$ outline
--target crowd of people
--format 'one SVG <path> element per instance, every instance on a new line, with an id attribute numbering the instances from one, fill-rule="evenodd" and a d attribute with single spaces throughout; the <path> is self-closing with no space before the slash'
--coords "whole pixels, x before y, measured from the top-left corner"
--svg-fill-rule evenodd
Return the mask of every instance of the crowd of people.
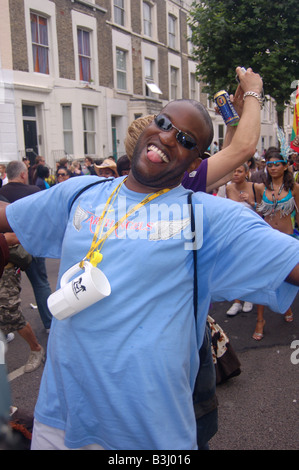
<path id="1" fill-rule="evenodd" d="M 298 154 L 290 151 L 288 155 L 284 155 L 278 147 L 270 147 L 263 154 L 257 165 L 251 160 L 239 167 L 234 171 L 232 180 L 225 186 L 225 193 L 222 192 L 221 195 L 240 203 L 252 210 L 255 211 L 273 228 L 298 239 L 299 237 L 298 227 L 299 223 L 299 186 L 296 182 L 298 172 L 297 168 L 298 158 Z M 265 319 L 264 318 L 264 305 L 257 305 L 257 320 L 255 330 L 252 336 L 256 341 L 262 340 L 264 336 Z M 252 310 L 253 306 L 250 302 L 245 301 L 243 307 L 239 300 L 235 299 L 234 302 L 227 312 L 227 316 L 234 316 L 241 311 L 248 312 Z M 284 318 L 286 322 L 293 322 L 293 313 L 290 307 L 284 314 Z"/>
<path id="2" fill-rule="evenodd" d="M 298 222 L 299 192 L 286 157 L 275 147 L 265 152 L 265 182 L 253 183 L 254 154 L 260 131 L 260 98 L 263 79 L 249 68 L 246 72 L 236 68 L 240 83 L 232 100 L 241 118 L 237 127 L 228 127 L 224 144 L 220 151 L 215 141 L 212 156 L 208 152 L 213 140 L 213 127 L 209 114 L 201 104 L 192 100 L 178 100 L 168 103 L 160 114 L 138 119 L 129 127 L 126 142 L 126 154 L 115 162 L 112 157 L 99 162 L 86 157 L 83 170 L 78 162 L 58 161 L 55 184 L 50 190 L 46 185 L 45 161 L 39 160 L 29 171 L 23 162 L 11 162 L 6 169 L 15 166 L 14 178 L 8 176 L 8 184 L 26 185 L 25 174 L 36 189 L 28 198 L 21 194 L 13 201 L 7 197 L 0 202 L 0 231 L 5 234 L 13 232 L 21 244 L 34 259 L 60 258 L 59 278 L 76 263 L 91 263 L 96 252 L 103 255 L 99 267 L 107 276 L 111 285 L 110 295 L 66 320 L 51 319 L 47 358 L 35 411 L 32 449 L 206 449 L 210 438 L 217 431 L 217 405 L 208 313 L 212 302 L 227 300 L 248 307 L 265 305 L 284 314 L 286 321 L 292 321 L 291 305 L 298 291 L 299 279 L 299 252 L 293 229 Z M 27 371 L 39 367 L 45 354 L 32 333 L 31 342 L 26 338 L 31 350 Z M 8 334 L 12 328 L 12 317 L 3 315 L 4 306 L 0 315 L 0 329 Z M 263 338 L 264 313 L 259 311 L 253 339 Z M 28 326 L 20 310 L 14 309 L 19 333 Z M 209 195 L 216 188 L 224 188 L 226 199 Z M 97 222 L 97 230 L 85 223 L 87 214 L 92 215 Z M 174 202 L 179 212 L 165 215 L 162 209 L 173 207 Z M 158 201 L 160 210 L 156 212 L 152 209 Z M 194 234 L 192 249 L 188 248 Z"/>
<path id="3" fill-rule="evenodd" d="M 129 173 L 130 167 L 130 162 L 127 156 L 123 155 L 116 160 L 112 156 L 101 160 L 97 159 L 95 160 L 91 157 L 87 156 L 83 161 L 69 159 L 66 157 L 60 159 L 56 164 L 55 171 L 46 164 L 44 157 L 40 156 L 37 156 L 33 165 L 30 164 L 30 159 L 24 156 L 23 161 L 26 165 L 28 169 L 29 184 L 37 186 L 41 189 L 47 189 L 54 185 L 73 177 L 87 175 L 95 175 L 103 177 L 115 177 L 122 176 Z M 8 182 L 6 174 L 6 165 L 0 165 L 0 185 L 4 185 Z"/>

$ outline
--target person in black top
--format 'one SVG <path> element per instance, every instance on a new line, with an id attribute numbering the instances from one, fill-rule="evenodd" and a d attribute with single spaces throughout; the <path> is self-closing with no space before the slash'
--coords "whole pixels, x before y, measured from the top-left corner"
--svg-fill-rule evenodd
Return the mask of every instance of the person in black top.
<path id="1" fill-rule="evenodd" d="M 14 262 L 10 258 L 8 263 L 4 267 L 3 275 L 0 280 L 1 303 L 0 314 L 0 329 L 5 336 L 16 330 L 27 343 L 30 348 L 30 353 L 29 358 L 24 367 L 24 372 L 31 372 L 37 369 L 41 364 L 44 359 L 45 355 L 44 349 L 39 343 L 29 323 L 23 316 L 20 305 L 21 279 L 20 270 L 16 267 Z M 9 202 L 12 202 L 22 197 L 27 196 L 31 192 L 28 185 L 28 171 L 26 166 L 23 162 L 13 161 L 8 164 L 7 171 L 8 183 L 0 189 L 0 197 Z M 41 290 L 38 288 L 38 283 L 39 267 L 37 262 L 33 273 L 34 285 L 31 281 L 35 294 Z M 40 191 L 38 187 L 32 187 L 32 193 Z M 30 281 L 32 277 L 27 274 Z M 32 262 L 27 270 L 31 268 Z M 24 186 L 25 190 L 21 191 Z"/>
<path id="2" fill-rule="evenodd" d="M 28 171 L 26 166 L 23 162 L 13 161 L 7 165 L 8 171 L 8 183 L 0 188 L 0 195 L 2 200 L 6 199 L 7 201 L 11 203 L 21 198 L 39 191 L 41 189 L 34 185 L 28 185 Z"/>
<path id="3" fill-rule="evenodd" d="M 32 286 L 41 319 L 46 330 L 48 332 L 51 326 L 52 316 L 47 305 L 47 299 L 52 293 L 48 279 L 46 270 L 45 259 L 38 257 L 33 257 L 32 263 L 30 265 L 25 271 L 28 278 Z M 0 189 L 0 200 L 11 203 L 19 199 L 30 195 L 40 191 L 41 190 L 38 186 L 28 184 L 28 172 L 27 167 L 23 162 L 17 161 L 12 161 L 7 165 L 8 183 L 1 188 Z"/>

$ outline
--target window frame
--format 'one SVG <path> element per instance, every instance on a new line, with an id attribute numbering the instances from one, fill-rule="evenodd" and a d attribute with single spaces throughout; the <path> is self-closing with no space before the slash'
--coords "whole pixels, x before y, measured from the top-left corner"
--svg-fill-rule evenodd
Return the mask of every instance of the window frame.
<path id="1" fill-rule="evenodd" d="M 144 89 L 143 93 L 146 97 L 154 99 L 159 99 L 159 95 L 163 94 L 159 87 L 158 76 L 159 65 L 158 58 L 158 50 L 156 46 L 147 42 L 148 41 L 143 41 L 141 46 L 142 54 L 143 79 L 144 81 Z M 151 74 L 149 75 L 147 74 L 148 72 L 146 64 L 146 61 L 149 61 L 151 65 L 150 70 Z"/>
<path id="2" fill-rule="evenodd" d="M 174 65 L 170 65 L 170 98 L 171 100 L 175 100 L 179 98 L 179 68 L 175 67 Z M 173 71 L 175 74 L 175 84 L 172 79 L 173 77 Z M 174 94 L 173 92 L 174 90 Z"/>
<path id="3" fill-rule="evenodd" d="M 190 72 L 190 99 L 197 100 L 197 91 L 196 82 L 197 84 L 196 78 L 196 74 L 194 72 Z"/>
<path id="4" fill-rule="evenodd" d="M 178 20 L 176 16 L 172 13 L 168 13 L 168 46 L 172 49 L 176 49 L 177 47 L 177 22 Z"/>
<path id="5" fill-rule="evenodd" d="M 82 105 L 82 119 L 83 141 L 83 149 L 84 157 L 89 156 L 96 157 L 96 135 L 97 137 L 96 128 L 97 130 L 96 121 L 96 107 L 88 105 Z M 90 122 L 89 115 L 88 111 L 92 111 L 92 120 L 93 128 L 87 128 Z M 89 137 L 93 137 L 91 142 L 93 149 L 88 148 L 90 144 Z M 94 150 L 92 151 L 89 150 Z"/>
<path id="6" fill-rule="evenodd" d="M 131 35 L 126 34 L 122 31 L 113 28 L 112 35 L 112 40 L 113 62 L 113 75 L 114 89 L 119 93 L 126 93 L 133 94 L 133 76 L 132 53 L 132 46 Z M 117 49 L 124 51 L 126 56 L 126 90 L 118 88 L 117 77 Z"/>
<path id="7" fill-rule="evenodd" d="M 97 38 L 97 23 L 95 18 L 72 9 L 72 19 L 73 39 L 74 51 L 75 69 L 75 73 L 76 81 L 83 86 L 98 85 L 99 83 L 98 61 Z M 80 62 L 79 58 L 78 35 L 78 29 L 89 33 L 90 59 L 90 80 L 88 81 L 82 80 L 80 77 Z"/>
<path id="8" fill-rule="evenodd" d="M 113 0 L 113 14 L 114 22 L 119 25 L 125 27 L 126 23 L 126 8 L 125 0 Z M 121 2 L 122 2 L 122 6 L 121 6 L 116 3 Z M 121 21 L 118 21 L 119 17 L 120 14 L 120 17 Z"/>
<path id="9" fill-rule="evenodd" d="M 117 90 L 128 92 L 128 73 L 127 69 L 128 57 L 128 51 L 117 46 L 116 46 L 115 50 L 116 68 L 116 86 Z M 122 53 L 124 58 L 125 65 L 124 69 L 118 67 L 118 53 Z M 124 88 L 120 86 L 119 85 L 120 81 L 119 80 L 120 76 L 124 77 L 125 82 L 125 86 Z"/>
<path id="10" fill-rule="evenodd" d="M 64 149 L 65 153 L 69 155 L 73 155 L 74 153 L 73 131 L 72 118 L 72 105 L 70 104 L 61 104 L 62 114 L 62 125 L 63 135 Z M 65 113 L 63 112 L 67 110 L 68 108 L 69 112 L 70 128 L 65 127 L 66 122 L 65 117 Z M 70 149 L 67 148 L 69 144 L 67 142 L 67 135 L 69 138 L 70 145 Z M 72 151 L 67 151 L 70 150 Z"/>
<path id="11" fill-rule="evenodd" d="M 162 94 L 162 92 L 158 86 L 155 82 L 155 77 L 156 61 L 153 59 L 148 57 L 144 57 L 144 67 L 145 89 L 145 94 L 147 97 L 156 99 L 156 95 Z M 148 62 L 150 71 L 150 75 L 147 75 L 147 71 L 148 67 L 146 65 Z"/>
<path id="12" fill-rule="evenodd" d="M 154 29 L 153 20 L 153 8 L 150 4 L 149 2 L 144 0 L 142 3 L 143 24 L 143 33 L 144 35 L 152 38 L 153 36 L 153 27 Z M 148 13 L 149 11 L 149 19 L 146 14 L 147 13 Z"/>
<path id="13" fill-rule="evenodd" d="M 29 69 L 29 73 L 34 75 L 39 78 L 31 77 L 37 84 L 37 80 L 39 80 L 38 85 L 46 86 L 52 83 L 53 78 L 59 78 L 59 60 L 57 36 L 56 23 L 56 5 L 52 2 L 42 2 L 39 0 L 24 0 L 24 11 L 26 35 L 27 53 Z M 46 74 L 34 71 L 34 63 L 32 47 L 31 18 L 31 13 L 47 18 L 47 26 L 49 50 L 48 56 L 49 62 L 49 74 Z"/>
<path id="14" fill-rule="evenodd" d="M 131 0 L 121 0 L 123 4 L 119 5 L 119 0 L 111 0 L 111 21 L 119 28 L 123 28 L 127 30 L 131 30 Z"/>
<path id="15" fill-rule="evenodd" d="M 49 34 L 49 24 L 48 17 L 32 10 L 30 10 L 30 22 L 31 36 L 32 58 L 33 72 L 37 73 L 41 73 L 45 75 L 50 75 L 50 57 Z M 45 69 L 46 71 L 40 69 L 41 56 L 39 52 L 46 52 Z M 33 23 L 32 19 L 33 15 L 37 19 L 36 24 L 37 41 L 34 40 L 33 33 Z M 41 26 L 40 20 L 45 20 L 46 24 L 45 23 L 46 29 L 46 34 L 42 34 L 40 30 L 40 24 Z M 41 42 L 41 36 L 46 37 L 46 43 Z M 36 53 L 34 52 L 36 48 Z M 38 66 L 38 70 L 36 69 Z"/>
<path id="16" fill-rule="evenodd" d="M 92 63 L 91 40 L 91 31 L 81 26 L 77 26 L 77 35 L 78 55 L 79 73 L 79 77 L 80 81 L 87 83 L 91 83 L 93 81 L 92 74 Z M 85 43 L 87 46 L 87 42 L 83 40 L 85 35 L 88 35 L 88 47 L 89 51 L 85 50 Z M 80 48 L 80 42 L 79 33 L 81 33 L 82 38 L 81 51 Z M 83 64 L 88 64 L 88 68 L 87 66 Z"/>

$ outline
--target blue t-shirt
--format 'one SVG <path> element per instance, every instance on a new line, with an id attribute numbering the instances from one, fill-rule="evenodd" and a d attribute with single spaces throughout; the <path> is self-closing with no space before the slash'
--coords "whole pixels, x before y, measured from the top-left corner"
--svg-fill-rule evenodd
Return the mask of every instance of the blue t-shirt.
<path id="1" fill-rule="evenodd" d="M 299 261 L 298 241 L 270 228 L 261 218 L 238 203 L 201 193 L 192 194 L 192 199 L 196 221 L 198 268 L 198 318 L 196 326 L 193 311 L 193 254 L 190 248 L 192 238 L 187 198 L 188 190 L 178 186 L 142 208 L 121 225 L 105 242 L 102 249 L 103 259 L 99 267 L 109 279 L 111 286 L 111 295 L 71 318 L 61 321 L 53 319 L 48 345 L 48 354 L 34 416 L 42 423 L 65 430 L 67 446 L 71 448 L 97 443 L 110 450 L 167 449 L 196 449 L 196 427 L 192 399 L 192 392 L 199 365 L 198 351 L 202 342 L 210 301 L 241 299 L 270 306 L 272 310 L 285 312 L 299 289 L 282 281 Z M 83 192 L 71 207 L 74 195 L 89 183 L 99 181 L 99 177 L 85 176 L 71 179 L 54 187 L 11 204 L 7 209 L 8 220 L 23 246 L 35 256 L 61 258 L 59 275 L 84 258 L 90 246 L 95 228 L 107 199 L 122 178 L 98 184 Z M 105 231 L 129 209 L 143 199 L 145 195 L 131 191 L 123 185 L 105 221 Z"/>

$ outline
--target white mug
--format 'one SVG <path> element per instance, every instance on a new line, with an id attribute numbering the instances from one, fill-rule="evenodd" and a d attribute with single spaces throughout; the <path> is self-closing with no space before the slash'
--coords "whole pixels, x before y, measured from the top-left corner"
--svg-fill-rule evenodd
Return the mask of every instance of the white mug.
<path id="1" fill-rule="evenodd" d="M 102 271 L 91 265 L 89 261 L 84 261 L 84 271 L 70 281 L 70 279 L 82 270 L 79 263 L 75 265 L 66 271 L 61 278 L 60 285 L 60 289 L 50 295 L 48 299 L 48 307 L 53 316 L 60 320 L 70 317 L 76 314 L 107 296 L 109 296 L 111 292 L 111 287 L 109 281 Z"/>

